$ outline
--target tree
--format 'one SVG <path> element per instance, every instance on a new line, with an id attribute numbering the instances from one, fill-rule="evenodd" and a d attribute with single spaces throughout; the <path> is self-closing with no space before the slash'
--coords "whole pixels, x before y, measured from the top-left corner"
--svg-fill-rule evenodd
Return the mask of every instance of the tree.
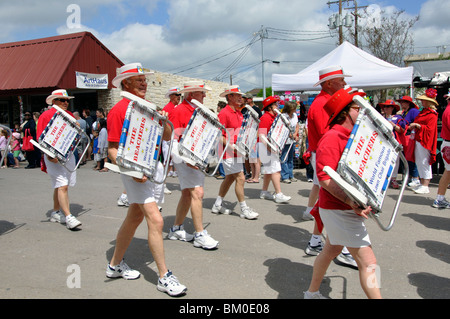
<path id="1" fill-rule="evenodd" d="M 404 66 L 404 56 L 413 52 L 414 41 L 410 32 L 415 23 L 419 20 L 419 16 L 408 18 L 404 17 L 404 10 L 400 10 L 388 15 L 383 10 L 379 16 L 379 20 L 374 23 L 367 23 L 361 26 L 358 26 L 359 32 L 363 39 L 363 49 L 365 48 L 375 56 L 385 61 L 398 66 Z"/>
<path id="2" fill-rule="evenodd" d="M 411 30 L 415 23 L 419 20 L 419 16 L 415 16 L 411 18 L 405 16 L 405 11 L 401 10 L 388 14 L 383 10 L 373 10 L 368 13 L 367 9 L 358 21 L 356 28 L 359 40 L 358 41 L 360 48 L 389 63 L 399 66 L 404 66 L 404 56 L 412 54 L 414 43 Z M 394 91 L 387 92 L 385 89 L 381 91 L 369 92 L 378 97 L 379 101 L 384 101 L 387 95 L 392 96 L 396 95 Z M 352 38 L 356 37 L 354 31 L 349 30 Z"/>

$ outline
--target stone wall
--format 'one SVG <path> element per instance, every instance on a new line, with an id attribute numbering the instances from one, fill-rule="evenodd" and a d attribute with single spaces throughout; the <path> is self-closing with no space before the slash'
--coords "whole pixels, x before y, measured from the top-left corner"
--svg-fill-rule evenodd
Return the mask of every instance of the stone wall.
<path id="1" fill-rule="evenodd" d="M 219 100 L 226 101 L 224 98 L 220 98 L 219 96 L 229 84 L 224 82 L 210 81 L 185 77 L 156 71 L 155 74 L 147 76 L 148 82 L 148 87 L 146 97 L 146 99 L 162 108 L 170 101 L 165 96 L 169 89 L 173 87 L 183 87 L 185 82 L 197 80 L 204 81 L 208 86 L 212 88 L 212 91 L 208 92 L 203 104 L 215 112 Z M 120 89 L 114 88 L 112 90 L 104 91 L 99 90 L 98 99 L 99 106 L 109 111 L 121 98 L 120 95 Z"/>

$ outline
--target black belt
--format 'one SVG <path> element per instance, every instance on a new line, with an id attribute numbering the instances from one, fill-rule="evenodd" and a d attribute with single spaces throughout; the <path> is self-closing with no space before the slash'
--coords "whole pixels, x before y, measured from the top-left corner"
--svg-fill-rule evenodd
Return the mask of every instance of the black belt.
<path id="1" fill-rule="evenodd" d="M 450 142 L 450 140 L 442 139 L 446 142 Z"/>

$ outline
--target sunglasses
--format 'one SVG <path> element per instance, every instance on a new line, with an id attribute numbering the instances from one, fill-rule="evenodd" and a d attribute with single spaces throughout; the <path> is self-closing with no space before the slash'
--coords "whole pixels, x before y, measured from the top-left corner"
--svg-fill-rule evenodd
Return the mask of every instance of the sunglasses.
<path id="1" fill-rule="evenodd" d="M 69 100 L 67 99 L 55 98 L 54 100 L 62 102 L 67 102 L 68 104 Z"/>

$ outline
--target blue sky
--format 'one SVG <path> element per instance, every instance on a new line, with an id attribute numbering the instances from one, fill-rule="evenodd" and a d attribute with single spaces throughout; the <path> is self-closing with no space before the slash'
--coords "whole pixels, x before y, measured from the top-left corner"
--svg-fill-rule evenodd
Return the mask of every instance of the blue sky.
<path id="1" fill-rule="evenodd" d="M 189 69 L 180 75 L 209 79 L 220 76 L 224 82 L 232 75 L 245 90 L 261 85 L 261 43 L 256 41 L 237 64 L 229 70 L 229 75 L 225 72 L 236 60 L 261 26 L 283 30 L 312 31 L 312 35 L 301 41 L 264 40 L 264 59 L 283 61 L 278 65 L 266 65 L 266 83 L 270 82 L 271 73 L 297 73 L 335 48 L 337 41 L 336 32 L 330 32 L 327 26 L 329 16 L 338 11 L 338 4 L 327 5 L 328 0 L 265 0 L 169 0 L 49 0 L 37 2 L 33 0 L 17 0 L 13 1 L 2 1 L 0 5 L 0 20 L 2 24 L 1 43 L 33 39 L 80 31 L 90 31 L 125 63 L 140 62 L 146 67 L 164 72 L 178 72 Z M 450 45 L 450 33 L 448 19 L 450 0 L 424 0 L 420 1 L 392 0 L 358 0 L 358 6 L 376 5 L 388 12 L 402 9 L 406 11 L 406 17 L 422 16 L 414 28 L 415 53 L 436 53 L 436 46 Z M 68 20 L 73 12 L 66 12 L 69 4 L 76 4 L 80 10 L 81 29 L 68 28 Z M 353 7 L 353 1 L 344 1 L 344 7 Z"/>

